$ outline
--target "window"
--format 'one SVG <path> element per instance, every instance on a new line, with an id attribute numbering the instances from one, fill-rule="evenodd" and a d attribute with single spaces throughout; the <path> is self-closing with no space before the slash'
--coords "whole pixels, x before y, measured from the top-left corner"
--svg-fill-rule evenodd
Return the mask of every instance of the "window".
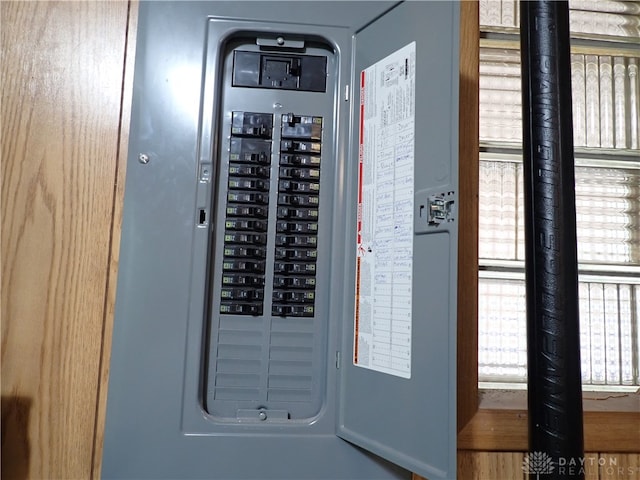
<path id="1" fill-rule="evenodd" d="M 640 386 L 640 127 L 638 123 L 640 82 L 638 75 L 640 31 L 640 3 L 636 2 L 570 0 L 572 41 L 572 79 L 576 173 L 576 187 L 582 375 L 585 389 L 622 389 Z M 523 386 L 526 381 L 526 335 L 524 265 L 524 216 L 522 184 L 522 126 L 519 43 L 517 33 L 519 7 L 515 1 L 480 1 L 480 20 L 482 35 L 480 54 L 480 120 L 479 305 L 478 376 L 482 386 Z"/>

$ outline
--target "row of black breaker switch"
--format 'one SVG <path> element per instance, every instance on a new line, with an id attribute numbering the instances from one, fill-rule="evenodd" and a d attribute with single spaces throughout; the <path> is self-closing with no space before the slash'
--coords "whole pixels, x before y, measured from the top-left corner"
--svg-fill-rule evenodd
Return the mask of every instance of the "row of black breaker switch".
<path id="1" fill-rule="evenodd" d="M 280 179 L 278 183 L 278 213 L 273 292 L 272 316 L 314 317 L 315 311 L 315 302 L 319 191 L 322 127 L 322 117 L 317 117 L 286 114 L 281 117 L 282 123 L 280 149 Z"/>
<path id="2" fill-rule="evenodd" d="M 241 112 L 232 112 L 228 186 L 222 270 L 222 280 L 220 313 L 238 315 L 262 315 L 264 299 L 267 233 L 268 227 L 268 212 L 273 116 L 268 114 Z"/>
<path id="3" fill-rule="evenodd" d="M 229 160 L 229 173 L 225 229 L 221 302 L 220 313 L 262 316 L 264 296 L 267 221 L 268 211 L 273 118 L 271 114 L 233 112 Z M 313 317 L 315 300 L 319 189 L 322 118 L 284 114 L 282 118 L 275 252 L 272 315 Z"/>

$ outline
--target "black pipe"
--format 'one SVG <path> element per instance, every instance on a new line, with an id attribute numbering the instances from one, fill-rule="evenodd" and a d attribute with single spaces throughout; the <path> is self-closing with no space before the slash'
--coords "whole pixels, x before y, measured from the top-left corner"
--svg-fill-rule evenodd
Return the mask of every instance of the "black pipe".
<path id="1" fill-rule="evenodd" d="M 573 145 L 569 29 L 569 11 L 567 1 L 521 1 L 521 36 L 525 221 L 528 370 L 529 455 L 524 466 L 529 468 L 529 473 L 545 473 L 544 479 L 585 478 L 578 465 L 584 457 L 579 332 L 574 159 Z"/>

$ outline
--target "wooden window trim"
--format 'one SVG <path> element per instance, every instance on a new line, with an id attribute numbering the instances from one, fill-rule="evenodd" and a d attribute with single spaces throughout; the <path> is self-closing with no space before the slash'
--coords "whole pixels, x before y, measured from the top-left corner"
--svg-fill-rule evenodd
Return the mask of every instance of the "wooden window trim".
<path id="1" fill-rule="evenodd" d="M 528 451 L 528 422 L 525 391 L 484 392 L 480 391 L 479 408 L 468 423 L 458 433 L 458 449 L 465 450 L 498 451 Z M 607 394 L 585 392 L 583 395 L 585 452 L 596 452 L 638 453 L 640 444 L 640 395 L 636 393 Z"/>
<path id="2" fill-rule="evenodd" d="M 478 389 L 478 201 L 479 175 L 479 51 L 480 39 L 478 2 L 461 2 L 459 146 L 460 171 L 459 176 L 460 223 L 465 227 L 460 229 L 459 238 L 457 356 L 458 379 L 457 386 L 458 449 L 488 451 L 527 451 L 528 447 L 526 391 L 483 392 Z M 630 394 L 600 394 L 584 393 L 583 398 L 585 452 L 640 452 L 640 393 Z"/>

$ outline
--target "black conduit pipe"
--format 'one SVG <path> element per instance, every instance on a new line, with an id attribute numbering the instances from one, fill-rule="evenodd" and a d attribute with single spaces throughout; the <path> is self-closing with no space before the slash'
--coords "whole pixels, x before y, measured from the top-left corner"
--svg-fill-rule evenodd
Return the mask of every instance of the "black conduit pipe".
<path id="1" fill-rule="evenodd" d="M 573 144 L 568 2 L 564 1 L 521 1 L 521 33 L 525 217 L 528 377 L 529 451 L 523 466 L 526 473 L 539 475 L 546 480 L 585 478 L 579 462 L 584 459 L 583 420 L 580 362 L 577 264 L 574 159 Z"/>

